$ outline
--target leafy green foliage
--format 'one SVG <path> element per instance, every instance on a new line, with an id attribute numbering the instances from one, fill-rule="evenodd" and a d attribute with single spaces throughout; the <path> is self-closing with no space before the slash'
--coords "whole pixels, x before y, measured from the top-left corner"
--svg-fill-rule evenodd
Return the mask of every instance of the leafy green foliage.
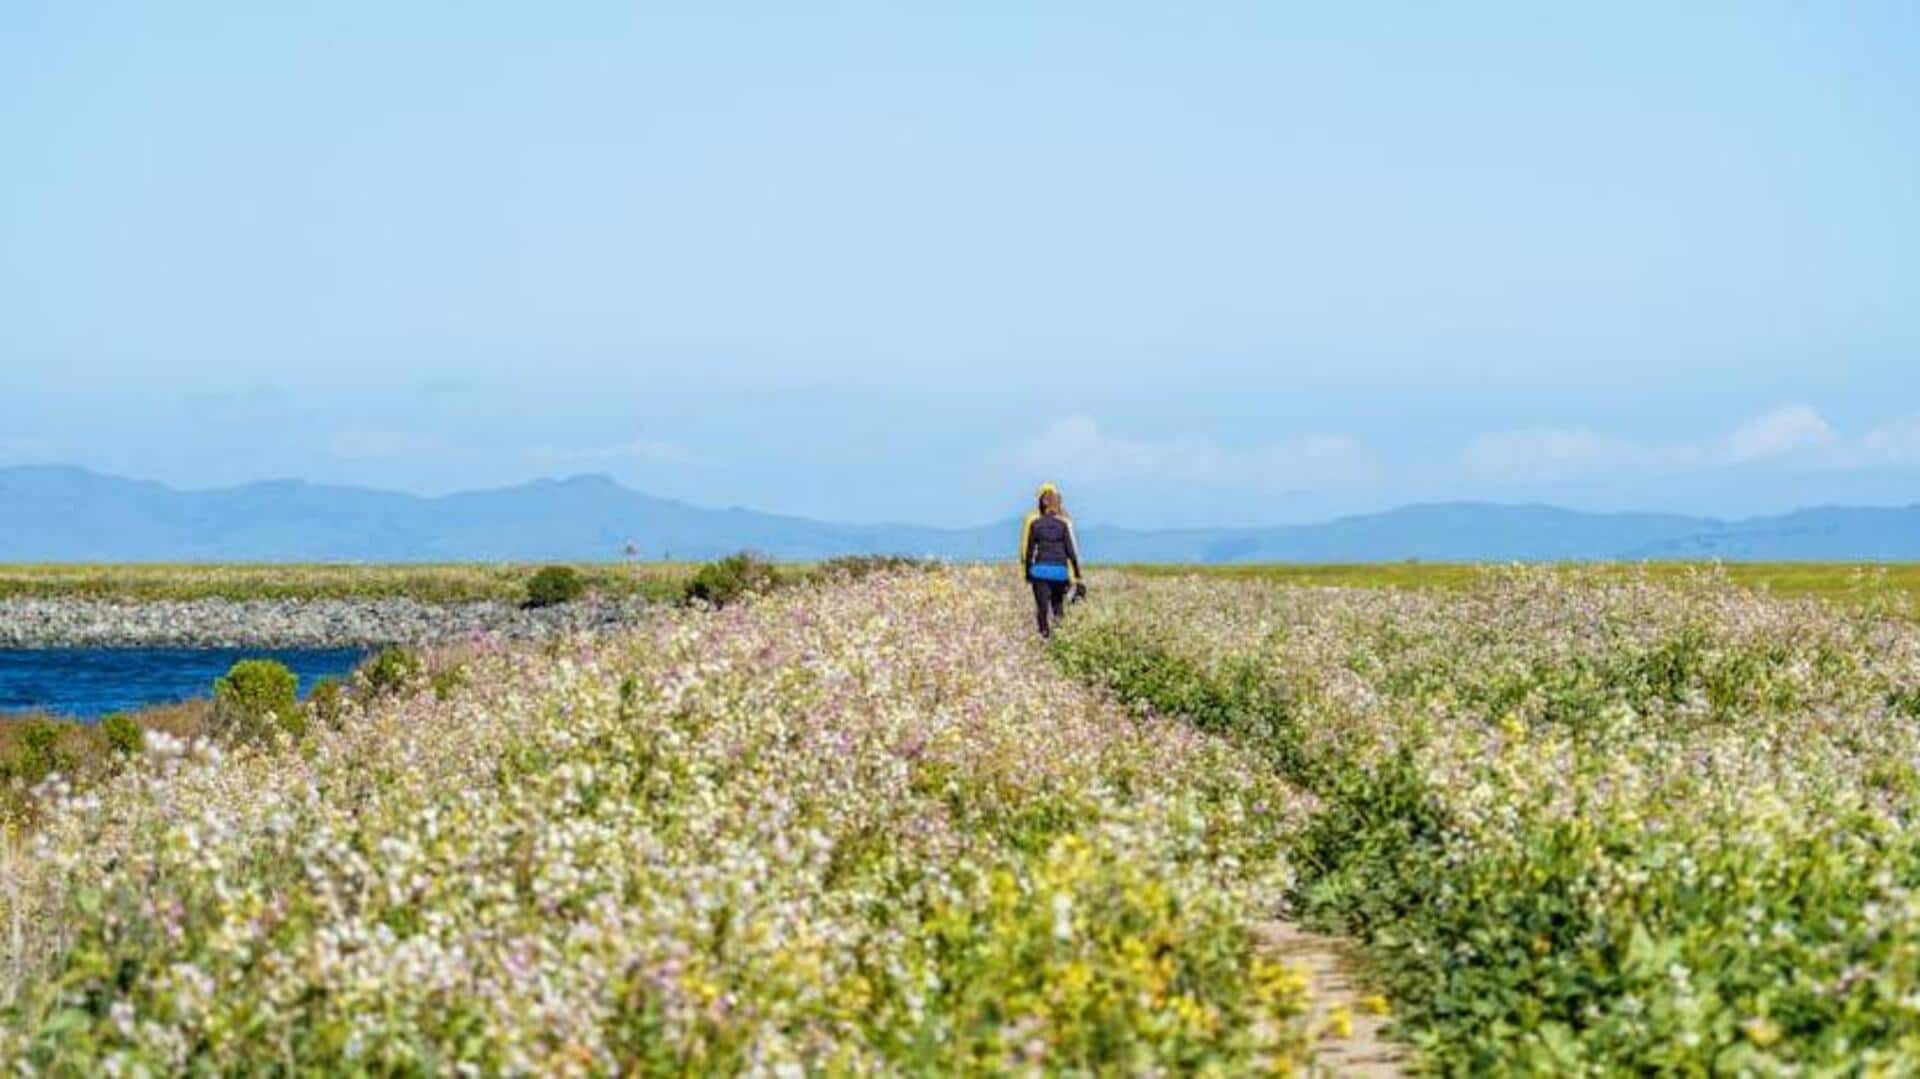
<path id="1" fill-rule="evenodd" d="M 346 705 L 345 685 L 342 679 L 335 677 L 327 677 L 317 680 L 312 686 L 308 695 L 307 707 L 314 719 L 324 726 L 334 729 L 340 725 Z"/>
<path id="2" fill-rule="evenodd" d="M 748 596 L 767 592 L 779 585 L 779 576 L 773 564 L 750 552 L 739 552 L 701 567 L 687 585 L 686 599 L 718 608 L 737 602 Z"/>
<path id="3" fill-rule="evenodd" d="M 397 646 L 391 646 L 383 649 L 357 671 L 357 676 L 369 695 L 376 697 L 393 696 L 412 691 L 417 687 L 423 671 L 423 664 L 419 656 L 410 650 Z"/>
<path id="4" fill-rule="evenodd" d="M 429 678 L 429 682 L 436 699 L 442 701 L 450 700 L 454 694 L 467 683 L 467 672 L 464 666 L 457 664 L 450 664 L 433 671 Z"/>
<path id="5" fill-rule="evenodd" d="M 1906 686 L 1891 689 L 1888 694 L 1888 705 L 1894 712 L 1912 719 L 1920 719 L 1920 687 Z"/>
<path id="6" fill-rule="evenodd" d="M 536 608 L 553 606 L 574 601 L 583 595 L 586 589 L 585 583 L 578 571 L 569 566 L 551 565 L 540 569 L 527 583 L 525 606 Z"/>
<path id="7" fill-rule="evenodd" d="M 268 659 L 248 659 L 235 662 L 228 673 L 215 681 L 211 730 L 216 736 L 243 743 L 263 741 L 279 731 L 297 737 L 305 732 L 306 718 L 297 705 L 297 676 L 283 664 Z"/>
<path id="8" fill-rule="evenodd" d="M 828 583 L 852 583 L 876 574 L 925 571 L 937 564 L 927 560 L 895 555 L 849 555 L 828 559 L 813 567 L 812 573 L 815 578 Z"/>
<path id="9" fill-rule="evenodd" d="M 12 775 L 29 786 L 40 783 L 53 773 L 71 773 L 76 760 L 62 745 L 62 726 L 42 718 L 30 721 L 19 731 L 14 756 L 9 768 Z"/>
<path id="10" fill-rule="evenodd" d="M 1261 750 L 1279 771 L 1316 794 L 1320 807 L 1293 841 L 1296 906 L 1316 921 L 1361 935 L 1397 1005 L 1403 1031 L 1423 1047 L 1436 1071 L 1461 1074 L 1904 1072 L 1920 1057 L 1920 1018 L 1904 1001 L 1920 999 L 1920 910 L 1904 897 L 1920 871 L 1920 730 L 1889 718 L 1908 712 L 1920 631 L 1876 608 L 1782 604 L 1706 579 L 1679 584 L 1534 570 L 1490 576 L 1457 593 L 1311 593 L 1259 585 L 1225 592 L 1209 581 L 1125 582 L 1116 597 L 1054 639 L 1053 654 L 1067 670 L 1132 702 Z"/>
<path id="11" fill-rule="evenodd" d="M 116 757 L 125 758 L 138 756 L 144 748 L 145 736 L 143 728 L 130 716 L 124 713 L 113 713 L 100 721 L 99 730 L 107 745 L 109 752 Z"/>

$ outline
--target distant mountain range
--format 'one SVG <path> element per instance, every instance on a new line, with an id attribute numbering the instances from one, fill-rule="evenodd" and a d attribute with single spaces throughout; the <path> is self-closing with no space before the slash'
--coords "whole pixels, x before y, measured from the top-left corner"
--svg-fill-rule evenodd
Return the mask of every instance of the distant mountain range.
<path id="1" fill-rule="evenodd" d="M 738 509 L 708 509 L 632 491 L 605 477 L 587 476 L 433 497 L 285 480 L 211 490 L 184 490 L 62 466 L 0 468 L 0 561 L 293 561 L 613 560 L 631 540 L 648 558 L 704 559 L 745 548 L 783 559 L 813 559 L 849 553 L 897 553 L 971 560 L 1012 558 L 1016 539 L 1014 519 L 966 529 L 840 524 Z M 1090 560 L 1154 562 L 1312 562 L 1601 560 L 1920 561 L 1920 505 L 1897 508 L 1813 508 L 1777 516 L 1731 521 L 1662 514 L 1580 512 L 1543 506 L 1448 502 L 1286 527 L 1139 530 L 1083 524 L 1081 539 Z"/>

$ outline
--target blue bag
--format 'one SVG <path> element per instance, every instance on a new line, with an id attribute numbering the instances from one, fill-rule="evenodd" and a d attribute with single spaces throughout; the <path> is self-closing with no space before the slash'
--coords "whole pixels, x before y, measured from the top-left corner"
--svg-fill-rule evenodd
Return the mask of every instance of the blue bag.
<path id="1" fill-rule="evenodd" d="M 1070 580 L 1069 568 L 1066 564 L 1054 563 L 1035 563 L 1030 568 L 1029 573 L 1030 579 L 1037 580 L 1063 583 Z"/>

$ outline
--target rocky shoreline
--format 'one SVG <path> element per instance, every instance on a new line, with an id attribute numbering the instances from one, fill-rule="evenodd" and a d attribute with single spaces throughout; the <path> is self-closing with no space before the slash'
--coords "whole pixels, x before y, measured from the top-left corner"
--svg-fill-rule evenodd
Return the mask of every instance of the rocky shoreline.
<path id="1" fill-rule="evenodd" d="M 535 610 L 500 602 L 429 604 L 405 598 L 284 600 L 113 601 L 81 599 L 0 599 L 0 648 L 113 647 L 254 647 L 309 648 L 366 647 L 391 644 L 426 645 L 489 637 L 536 640 L 560 634 L 611 629 L 637 621 L 656 605 L 640 598 L 592 598 Z"/>

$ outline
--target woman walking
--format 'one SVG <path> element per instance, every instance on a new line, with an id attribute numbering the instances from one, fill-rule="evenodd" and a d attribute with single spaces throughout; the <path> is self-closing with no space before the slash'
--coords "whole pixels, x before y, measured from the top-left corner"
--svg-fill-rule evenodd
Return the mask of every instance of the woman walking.
<path id="1" fill-rule="evenodd" d="M 1063 617 L 1066 599 L 1071 588 L 1076 599 L 1084 597 L 1085 592 L 1072 523 L 1064 511 L 1059 490 L 1048 482 L 1038 489 L 1036 509 L 1028 514 L 1023 522 L 1020 547 L 1024 574 L 1031 586 L 1035 602 L 1037 626 L 1042 637 L 1050 636 L 1053 625 Z"/>

